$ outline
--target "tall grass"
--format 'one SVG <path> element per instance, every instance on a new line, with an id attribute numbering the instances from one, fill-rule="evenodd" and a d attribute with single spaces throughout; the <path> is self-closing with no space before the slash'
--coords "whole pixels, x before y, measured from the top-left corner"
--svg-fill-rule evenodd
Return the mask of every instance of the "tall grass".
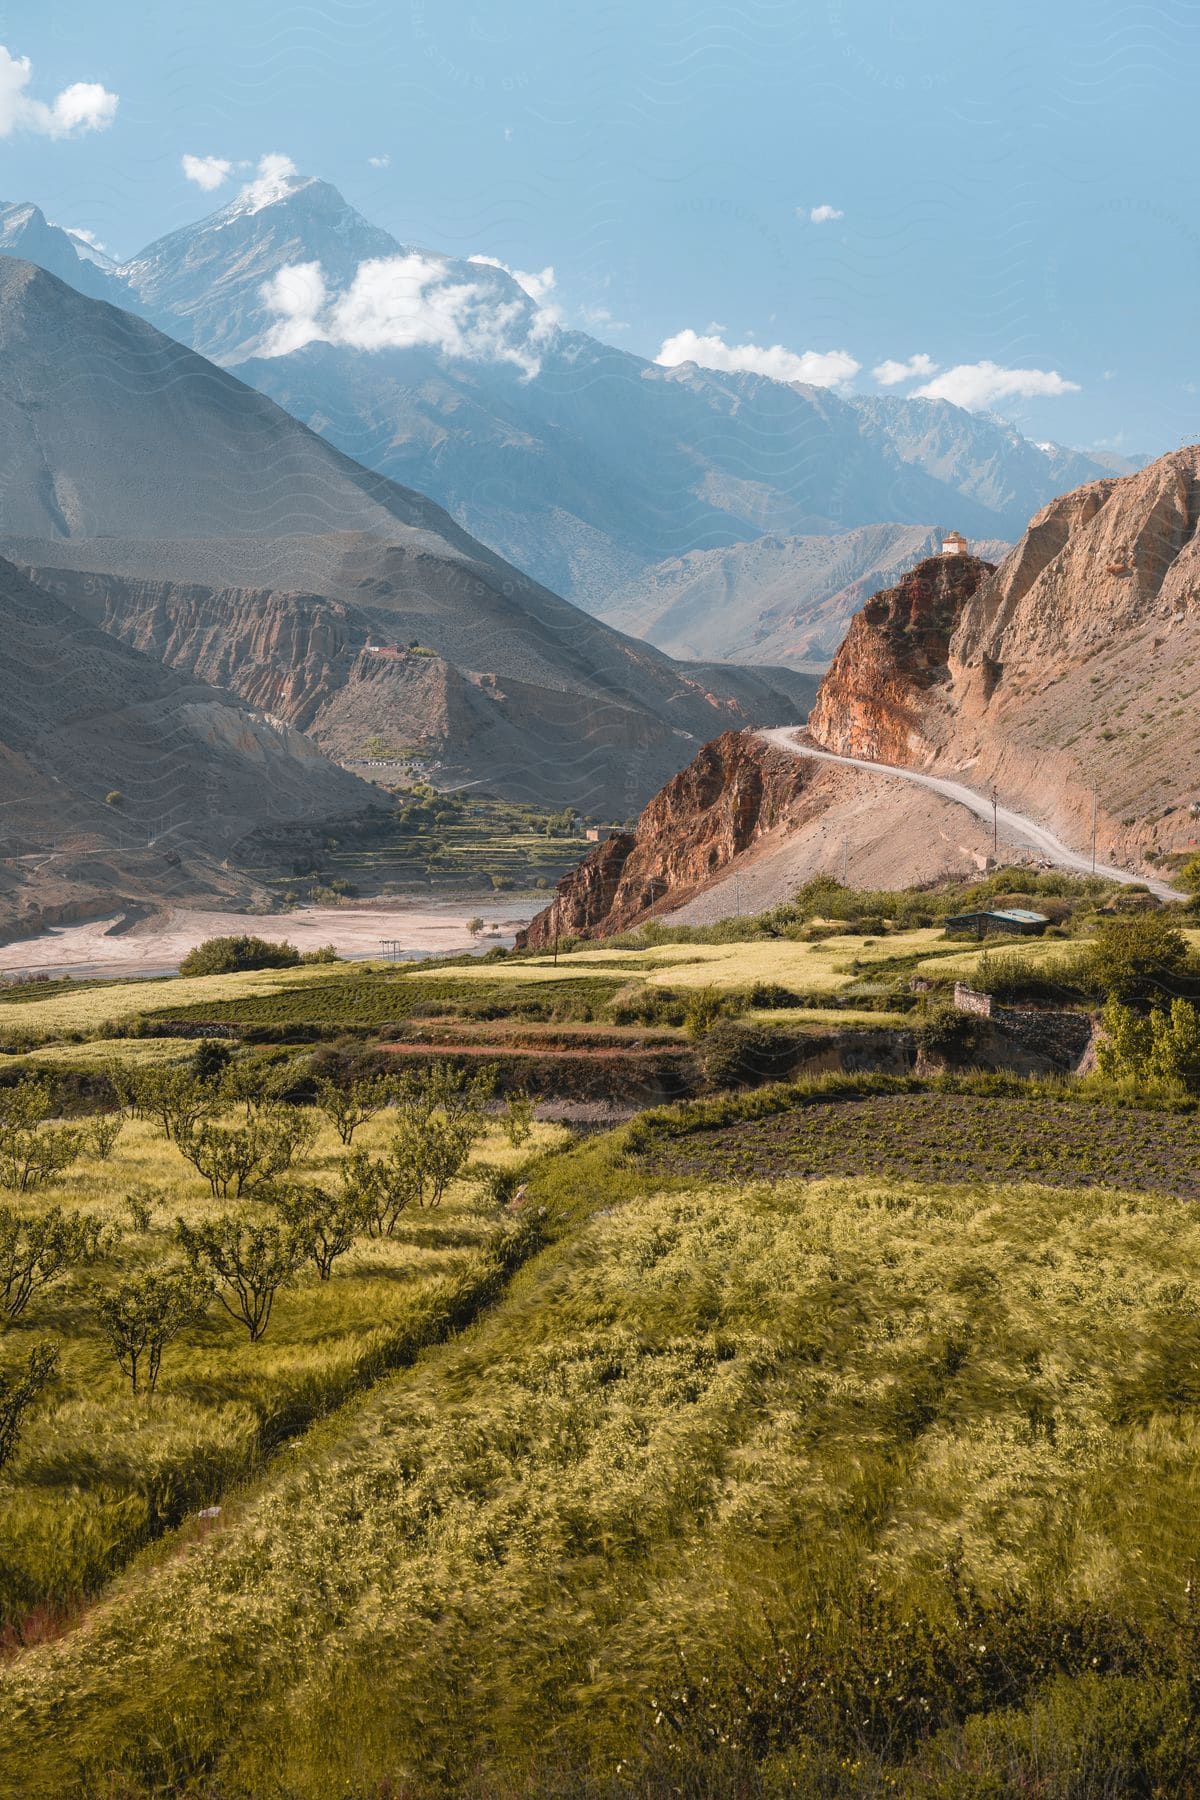
<path id="1" fill-rule="evenodd" d="M 617 1139 L 546 1160 L 531 1189 L 555 1239 L 465 1336 L 430 1352 L 320 1425 L 185 1555 L 149 1552 L 82 1629 L 11 1664 L 0 1684 L 0 1729 L 8 1746 L 0 1790 L 32 1800 L 100 1793 L 302 1800 L 333 1795 L 1045 1793 L 1188 1793 L 1200 1679 L 1185 1589 L 1200 1546 L 1194 1475 L 1200 1442 L 1200 1222 L 1171 1201 L 1085 1192 L 793 1181 L 741 1192 L 645 1188 Z M 1039 1757 L 1086 1771 L 1073 1786 L 1039 1784 Z M 1118 1752 L 1126 1786 L 1102 1786 L 1096 1743 Z"/>

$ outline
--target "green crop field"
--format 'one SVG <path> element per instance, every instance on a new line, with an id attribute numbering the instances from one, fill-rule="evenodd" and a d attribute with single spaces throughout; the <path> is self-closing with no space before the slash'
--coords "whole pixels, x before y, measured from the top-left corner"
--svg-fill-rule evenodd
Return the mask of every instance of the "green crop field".
<path id="1" fill-rule="evenodd" d="M 172 1529 L 54 1642 L 24 1650 L 0 1674 L 1 1793 L 26 1800 L 174 1795 L 241 1800 L 327 1800 L 327 1796 L 875 1796 L 1169 1796 L 1192 1794 L 1200 1740 L 1200 1635 L 1190 1594 L 1200 1543 L 1195 1474 L 1200 1423 L 1200 1222 L 1174 1195 L 871 1179 L 713 1183 L 635 1168 L 618 1134 L 544 1160 L 532 1183 L 550 1240 L 466 1332 L 357 1394 L 228 1494 L 219 1519 Z M 245 1442 L 255 1409 L 215 1344 L 199 1344 L 127 1429 L 169 1436 L 199 1403 L 236 1409 Z M 467 1244 L 427 1248 L 432 1261 L 475 1253 Z"/>
<path id="2" fill-rule="evenodd" d="M 1175 1114 L 1126 1108 L 1101 1112 L 1089 1100 L 944 1092 L 908 1092 L 807 1098 L 800 1106 L 670 1140 L 650 1150 L 649 1168 L 694 1178 L 741 1180 L 783 1178 L 800 1169 L 810 1176 L 845 1175 L 1007 1182 L 1027 1178 L 1054 1185 L 1087 1186 L 1102 1183 L 1115 1188 L 1164 1192 L 1192 1200 L 1200 1199 L 1200 1117 L 1194 1111 Z"/>
<path id="3" fill-rule="evenodd" d="M 646 971 L 645 979 L 653 985 L 691 988 L 705 986 L 733 990 L 760 980 L 770 980 L 806 993 L 833 993 L 850 984 L 860 973 L 903 957 L 921 955 L 934 964 L 961 948 L 945 939 L 941 929 L 921 929 L 874 938 L 848 934 L 817 942 L 800 942 L 788 939 L 763 939 L 714 945 L 676 945 L 656 947 L 642 952 L 624 952 L 615 967 L 628 972 Z M 615 953 L 584 949 L 559 958 L 558 970 L 601 965 Z M 517 967 L 547 970 L 546 958 L 536 958 Z"/>
<path id="4" fill-rule="evenodd" d="M 293 968 L 253 971 L 236 974 L 137 980 L 105 984 L 56 984 L 58 990 L 51 998 L 10 1000 L 0 991 L 0 1035 L 10 1032 L 89 1032 L 167 1007 L 178 1007 L 197 1002 L 210 1003 L 284 992 L 289 988 L 342 980 L 383 965 L 332 963 Z"/>
<path id="5" fill-rule="evenodd" d="M 884 997 L 889 983 L 905 984 L 914 972 L 945 981 L 977 977 L 981 952 L 946 939 L 937 927 L 869 936 L 849 933 L 812 942 L 772 937 L 717 944 L 666 944 L 637 949 L 583 948 L 560 954 L 461 959 L 427 964 L 336 963 L 250 973 L 98 984 L 61 984 L 45 999 L 0 997 L 0 1042 L 18 1050 L 44 1040 L 114 1034 L 131 1021 L 199 1027 L 206 1023 L 244 1027 L 305 1027 L 310 1034 L 341 1030 L 378 1031 L 394 1022 L 441 1011 L 479 1017 L 602 1018 L 619 992 L 624 998 L 640 989 L 692 995 L 706 989 L 733 1000 L 744 991 L 751 1017 L 760 1017 L 751 995 L 757 984 L 778 986 L 812 1004 L 804 1008 L 803 1024 L 896 1024 L 899 1013 L 874 1013 L 853 1004 L 867 993 Z M 1015 956 L 1045 967 L 1078 955 L 1084 939 L 988 947 L 995 966 Z M 845 996 L 845 1008 L 825 1009 L 838 995 Z"/>
<path id="6" fill-rule="evenodd" d="M 107 1037 L 79 1043 L 55 1044 L 36 1049 L 17 1057 L 0 1056 L 0 1074 L 7 1068 L 30 1068 L 36 1072 L 69 1069 L 101 1073 L 113 1067 L 143 1067 L 176 1063 L 187 1058 L 193 1046 L 181 1039 L 132 1039 Z"/>

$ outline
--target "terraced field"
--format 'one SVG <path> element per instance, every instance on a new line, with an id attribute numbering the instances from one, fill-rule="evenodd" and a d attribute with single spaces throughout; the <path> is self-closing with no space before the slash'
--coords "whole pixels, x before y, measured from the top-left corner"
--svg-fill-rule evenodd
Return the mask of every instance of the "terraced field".
<path id="1" fill-rule="evenodd" d="M 685 1135 L 648 1152 L 645 1165 L 652 1173 L 732 1182 L 856 1175 L 901 1180 L 1018 1182 L 1031 1180 L 1058 1187 L 1103 1187 L 1200 1199 L 1200 1116 L 1098 1106 L 1084 1101 L 926 1092 L 822 1100 L 808 1096 L 786 1112 Z"/>

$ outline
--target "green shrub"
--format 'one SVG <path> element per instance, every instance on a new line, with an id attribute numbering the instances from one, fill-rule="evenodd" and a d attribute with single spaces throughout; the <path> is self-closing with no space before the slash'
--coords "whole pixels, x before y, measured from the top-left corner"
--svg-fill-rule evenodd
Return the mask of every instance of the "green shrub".
<path id="1" fill-rule="evenodd" d="M 803 1004 L 802 996 L 779 983 L 770 981 L 758 981 L 746 989 L 741 997 L 744 1006 L 751 1009 L 768 1010 L 793 1008 Z"/>
<path id="2" fill-rule="evenodd" d="M 976 1016 L 960 1011 L 951 1002 L 935 1001 L 923 1012 L 914 1029 L 914 1036 L 918 1046 L 926 1051 L 946 1055 L 960 1055 L 968 1053 L 977 1047 L 979 1039 L 978 1020 Z"/>
<path id="3" fill-rule="evenodd" d="M 294 967 L 300 964 L 300 952 L 291 943 L 273 943 L 251 935 L 213 937 L 199 945 L 186 955 L 180 965 L 180 975 L 197 976 Z"/>
<path id="4" fill-rule="evenodd" d="M 690 1038 L 698 1040 L 710 1033 L 717 1021 L 727 1009 L 727 1001 L 714 986 L 709 986 L 697 990 L 688 997 L 683 1024 Z"/>
<path id="5" fill-rule="evenodd" d="M 1105 919 L 1081 964 L 1081 975 L 1091 992 L 1099 996 L 1112 996 L 1120 1000 L 1160 992 L 1185 970 L 1190 958 L 1188 943 L 1167 916 L 1156 910 L 1125 917 Z"/>
<path id="6" fill-rule="evenodd" d="M 746 1025 L 725 1019 L 715 1025 L 704 1040 L 702 1055 L 704 1072 L 712 1087 L 725 1088 L 756 1084 L 782 1077 L 796 1060 L 797 1044 L 795 1039 L 767 1026 Z"/>
<path id="7" fill-rule="evenodd" d="M 1108 1039 L 1097 1044 L 1098 1069 L 1107 1079 L 1200 1093 L 1200 1008 L 1176 998 L 1168 1009 L 1154 1009 L 1147 1017 L 1113 1000 L 1103 1016 Z"/>

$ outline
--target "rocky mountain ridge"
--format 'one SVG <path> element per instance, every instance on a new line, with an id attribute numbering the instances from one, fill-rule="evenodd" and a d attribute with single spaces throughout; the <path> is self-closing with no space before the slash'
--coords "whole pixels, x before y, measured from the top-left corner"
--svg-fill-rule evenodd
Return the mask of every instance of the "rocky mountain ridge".
<path id="1" fill-rule="evenodd" d="M 600 844 L 559 882 L 554 901 L 534 919 L 518 941 L 518 947 L 547 948 L 558 938 L 604 936 L 681 905 L 791 814 L 814 775 L 815 765 L 802 763 L 745 732 L 727 732 L 703 747 L 690 764 L 678 773 L 644 809 L 633 832 L 622 833 Z"/>
<path id="2" fill-rule="evenodd" d="M 807 726 L 813 741 L 836 753 L 884 763 L 907 764 L 922 747 L 922 707 L 926 691 L 947 679 L 950 644 L 968 601 L 995 566 L 970 554 L 938 555 L 922 560 L 893 587 L 876 592 L 852 620 L 845 639 L 823 679 Z"/>
<path id="3" fill-rule="evenodd" d="M 227 688 L 253 706 L 306 732 L 328 756 L 357 760 L 371 740 L 437 764 L 441 782 L 484 780 L 490 787 L 531 800 L 571 801 L 593 781 L 596 801 L 637 806 L 643 765 L 677 763 L 687 744 L 722 722 L 804 715 L 816 683 L 783 671 L 672 667 L 672 692 L 655 694 L 659 669 L 631 670 L 631 689 L 623 695 L 599 679 L 567 683 L 546 659 L 545 645 L 521 648 L 506 631 L 493 640 L 503 668 L 462 667 L 457 656 L 489 651 L 477 620 L 473 647 L 450 633 L 454 659 L 429 647 L 428 639 L 448 639 L 433 615 L 415 609 L 408 594 L 400 619 L 387 606 L 401 578 L 371 544 L 358 545 L 374 576 L 355 585 L 343 574 L 338 596 L 232 586 L 220 589 L 50 563 L 27 565 L 31 578 L 112 635 L 196 678 Z M 76 562 L 92 561 L 94 548 L 112 561 L 112 550 L 83 543 L 72 547 Z M 58 546 L 20 543 L 24 555 L 63 556 Z M 422 641 L 409 648 L 414 628 Z"/>

